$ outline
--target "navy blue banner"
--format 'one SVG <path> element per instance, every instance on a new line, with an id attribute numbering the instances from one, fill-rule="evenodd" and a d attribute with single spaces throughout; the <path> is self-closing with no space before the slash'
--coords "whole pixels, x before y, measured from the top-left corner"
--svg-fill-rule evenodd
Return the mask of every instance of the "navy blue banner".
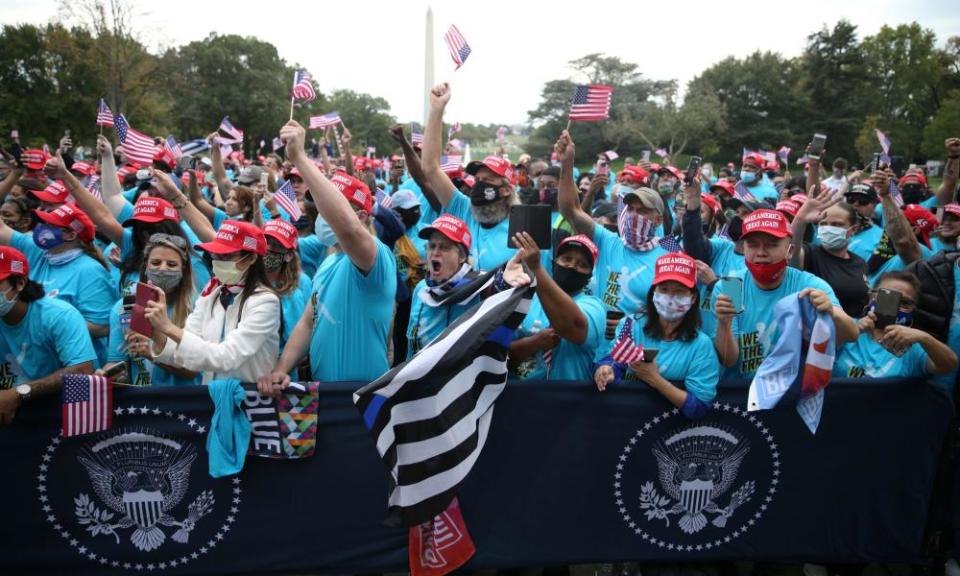
<path id="1" fill-rule="evenodd" d="M 923 562 L 926 525 L 936 470 L 952 412 L 951 402 L 934 388 L 919 381 L 836 381 L 828 387 L 822 423 L 815 437 L 808 432 L 789 397 L 773 412 L 745 413 L 746 385 L 725 386 L 707 417 L 689 422 L 661 397 L 641 385 L 597 391 L 585 383 L 511 383 L 496 404 L 489 440 L 459 499 L 478 553 L 467 567 L 480 568 L 646 560 L 736 559 Z M 4 475 L 5 513 L 0 526 L 0 569 L 3 573 L 140 574 L 210 574 L 273 571 L 370 572 L 407 570 L 407 530 L 385 527 L 387 473 L 350 397 L 360 383 L 322 384 L 316 454 L 310 459 L 286 461 L 251 457 L 239 477 L 214 480 L 208 475 L 205 444 L 213 406 L 204 388 L 116 390 L 114 428 L 106 433 L 66 439 L 59 438 L 60 412 L 56 398 L 31 402 L 22 407 L 12 425 L 0 429 L 0 449 L 8 466 Z"/>

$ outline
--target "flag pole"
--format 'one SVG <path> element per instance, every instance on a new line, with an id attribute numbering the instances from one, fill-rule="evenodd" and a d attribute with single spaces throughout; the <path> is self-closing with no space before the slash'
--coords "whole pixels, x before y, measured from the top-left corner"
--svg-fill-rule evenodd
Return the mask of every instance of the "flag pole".
<path id="1" fill-rule="evenodd" d="M 568 117 L 568 122 L 567 122 L 565 130 L 568 132 L 571 126 L 571 122 L 572 122 Z"/>
<path id="2" fill-rule="evenodd" d="M 290 107 L 290 116 L 289 120 L 293 120 L 295 97 L 291 96 Z"/>

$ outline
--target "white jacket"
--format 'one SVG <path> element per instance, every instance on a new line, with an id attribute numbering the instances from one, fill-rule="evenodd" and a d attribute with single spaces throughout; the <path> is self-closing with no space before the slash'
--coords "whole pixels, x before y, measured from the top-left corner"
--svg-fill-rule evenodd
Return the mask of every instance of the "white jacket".
<path id="1" fill-rule="evenodd" d="M 197 299 L 192 313 L 188 316 L 180 345 L 168 338 L 163 351 L 156 357 L 157 361 L 203 373 L 203 384 L 208 384 L 212 380 L 227 378 L 236 378 L 246 382 L 256 381 L 257 377 L 269 374 L 275 365 L 279 352 L 279 330 L 281 315 L 280 302 L 276 294 L 264 289 L 259 290 L 249 297 L 244 305 L 239 325 L 237 321 L 240 309 L 241 295 L 237 295 L 231 305 L 225 310 L 218 300 L 220 288 L 216 288 L 208 295 Z"/>

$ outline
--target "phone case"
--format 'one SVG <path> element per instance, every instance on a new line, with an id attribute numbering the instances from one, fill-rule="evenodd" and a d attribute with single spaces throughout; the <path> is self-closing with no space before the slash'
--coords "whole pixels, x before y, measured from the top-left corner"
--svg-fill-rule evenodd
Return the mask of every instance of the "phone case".
<path id="1" fill-rule="evenodd" d="M 130 322 L 130 329 L 149 338 L 153 336 L 153 326 L 145 316 L 145 309 L 148 301 L 158 301 L 158 288 L 142 283 L 138 283 L 136 287 L 136 295 Z"/>
<path id="2" fill-rule="evenodd" d="M 734 308 L 739 315 L 743 310 L 743 284 L 742 279 L 734 277 L 726 277 L 722 279 L 721 286 L 721 293 L 727 295 L 731 300 Z"/>
<path id="3" fill-rule="evenodd" d="M 546 205 L 515 205 L 511 207 L 508 235 L 508 247 L 515 248 L 512 241 L 513 236 L 520 232 L 527 232 L 532 236 L 538 247 L 542 250 L 550 249 L 552 245 L 551 221 L 552 213 L 551 207 Z"/>

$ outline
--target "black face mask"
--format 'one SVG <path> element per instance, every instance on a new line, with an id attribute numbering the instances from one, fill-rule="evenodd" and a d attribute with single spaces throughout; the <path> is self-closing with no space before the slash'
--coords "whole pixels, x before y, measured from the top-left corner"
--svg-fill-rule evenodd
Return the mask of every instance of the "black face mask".
<path id="1" fill-rule="evenodd" d="M 299 230 L 308 229 L 311 225 L 311 221 L 307 215 L 303 214 L 300 218 L 293 222 L 294 226 Z"/>
<path id="2" fill-rule="evenodd" d="M 924 192 L 919 186 L 913 185 L 907 185 L 900 189 L 904 204 L 920 204 L 925 198 Z"/>
<path id="3" fill-rule="evenodd" d="M 395 210 L 401 218 L 405 228 L 410 228 L 418 223 L 420 219 L 420 209 L 418 208 L 403 209 L 397 208 Z"/>
<path id="4" fill-rule="evenodd" d="M 471 190 L 470 195 L 472 205 L 477 206 L 482 206 L 491 204 L 495 202 L 500 198 L 499 194 L 499 190 L 497 186 L 477 180 Z"/>
<path id="5" fill-rule="evenodd" d="M 540 203 L 549 205 L 554 206 L 557 204 L 557 200 L 558 188 L 547 188 L 540 191 Z"/>
<path id="6" fill-rule="evenodd" d="M 574 295 L 584 289 L 590 281 L 592 274 L 585 274 L 578 271 L 576 269 L 563 267 L 554 259 L 553 266 L 553 279 L 562 290 L 569 295 Z"/>
<path id="7" fill-rule="evenodd" d="M 728 234 L 729 238 L 735 242 L 741 238 L 742 234 L 742 219 L 739 215 L 735 215 L 729 219 L 728 226 Z"/>

